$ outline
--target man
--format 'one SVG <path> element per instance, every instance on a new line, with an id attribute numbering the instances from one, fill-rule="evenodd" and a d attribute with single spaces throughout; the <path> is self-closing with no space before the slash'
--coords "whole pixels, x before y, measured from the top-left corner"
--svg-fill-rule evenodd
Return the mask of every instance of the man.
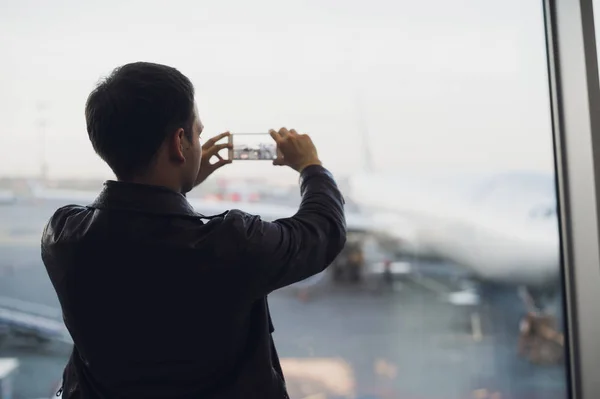
<path id="1" fill-rule="evenodd" d="M 273 330 L 266 297 L 270 292 L 321 272 L 329 265 L 345 245 L 346 231 L 342 197 L 330 173 L 322 167 L 310 137 L 285 129 L 270 132 L 282 155 L 273 164 L 286 165 L 299 172 L 303 200 L 295 216 L 270 223 L 236 209 L 208 218 L 195 213 L 184 195 L 227 161 L 217 154 L 228 145 L 216 143 L 228 132 L 199 145 L 203 126 L 197 114 L 192 83 L 176 69 L 151 63 L 132 63 L 118 68 L 88 96 L 85 113 L 89 138 L 96 152 L 111 167 L 118 180 L 108 181 L 93 204 L 86 206 L 68 205 L 57 210 L 48 223 L 42 236 L 42 257 L 61 304 L 64 320 L 74 340 L 73 352 L 63 374 L 62 398 L 287 398 L 284 379 L 271 335 Z"/>

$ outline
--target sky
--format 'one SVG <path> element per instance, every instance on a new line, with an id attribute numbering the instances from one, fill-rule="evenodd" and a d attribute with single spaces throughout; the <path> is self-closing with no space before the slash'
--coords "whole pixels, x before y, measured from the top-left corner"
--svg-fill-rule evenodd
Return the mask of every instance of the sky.
<path id="1" fill-rule="evenodd" d="M 374 169 L 391 173 L 419 173 L 423 171 L 552 170 L 552 142 L 541 2 L 529 0 L 433 0 L 425 2 L 402 0 L 279 0 L 161 1 L 105 0 L 101 2 L 24 0 L 0 0 L 0 176 L 39 174 L 43 151 L 47 157 L 50 177 L 113 177 L 110 171 L 92 150 L 87 136 L 83 111 L 86 98 L 98 80 L 117 66 L 134 61 L 149 61 L 172 65 L 191 78 L 196 87 L 199 112 L 205 128 L 204 139 L 222 132 L 263 132 L 283 126 L 311 134 L 324 164 L 336 173 L 350 174 L 364 170 L 367 144 L 372 156 Z M 286 176 L 292 172 L 263 162 L 246 163 L 240 161 L 218 171 L 223 175 L 266 174 Z"/>

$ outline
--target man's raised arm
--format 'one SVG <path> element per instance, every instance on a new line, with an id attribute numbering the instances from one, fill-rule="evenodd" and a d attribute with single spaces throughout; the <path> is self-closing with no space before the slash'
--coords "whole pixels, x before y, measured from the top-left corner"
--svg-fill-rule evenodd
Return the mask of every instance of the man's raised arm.
<path id="1" fill-rule="evenodd" d="M 330 172 L 322 167 L 310 137 L 282 129 L 279 133 L 271 132 L 278 146 L 279 157 L 273 164 L 286 165 L 300 171 L 300 187 L 302 198 L 300 208 L 294 216 L 267 223 L 258 217 L 235 211 L 231 212 L 226 218 L 235 224 L 235 229 L 244 265 L 239 277 L 246 278 L 245 284 L 258 296 L 263 296 L 274 290 L 297 282 L 323 271 L 334 260 L 344 247 L 346 240 L 346 224 L 344 212 L 344 200 Z"/>

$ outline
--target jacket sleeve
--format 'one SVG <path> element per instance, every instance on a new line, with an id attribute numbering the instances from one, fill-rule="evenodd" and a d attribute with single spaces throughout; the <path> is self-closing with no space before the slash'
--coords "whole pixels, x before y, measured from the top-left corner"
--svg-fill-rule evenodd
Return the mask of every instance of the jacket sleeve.
<path id="1" fill-rule="evenodd" d="M 330 172 L 321 166 L 313 165 L 304 169 L 300 176 L 300 185 L 302 200 L 298 211 L 294 216 L 269 222 L 261 220 L 259 216 L 255 216 L 236 211 L 225 218 L 232 217 L 238 234 L 242 234 L 238 242 L 242 247 L 238 253 L 243 256 L 239 265 L 244 269 L 239 276 L 246 280 L 241 282 L 260 298 L 277 289 L 300 281 L 319 273 L 331 264 L 344 247 L 346 240 L 346 224 L 344 212 L 344 200 Z"/>

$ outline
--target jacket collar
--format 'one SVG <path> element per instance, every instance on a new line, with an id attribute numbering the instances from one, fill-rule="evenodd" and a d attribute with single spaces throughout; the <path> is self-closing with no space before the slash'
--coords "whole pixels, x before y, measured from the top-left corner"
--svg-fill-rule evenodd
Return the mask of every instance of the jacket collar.
<path id="1" fill-rule="evenodd" d="M 184 195 L 164 187 L 132 183 L 128 183 L 109 180 L 104 183 L 104 187 L 94 202 L 89 207 L 93 208 L 148 213 L 164 215 L 176 215 L 183 216 L 204 217 L 195 212 L 193 208 L 189 203 Z"/>

